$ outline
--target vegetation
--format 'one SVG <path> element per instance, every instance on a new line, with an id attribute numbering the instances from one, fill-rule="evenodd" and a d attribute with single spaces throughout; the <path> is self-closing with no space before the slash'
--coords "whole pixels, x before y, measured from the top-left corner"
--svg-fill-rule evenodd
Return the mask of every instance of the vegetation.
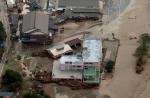
<path id="1" fill-rule="evenodd" d="M 108 72 L 112 72 L 115 62 L 114 62 L 110 60 L 106 63 L 105 68 L 105 70 Z"/>
<path id="2" fill-rule="evenodd" d="M 10 69 L 11 70 L 19 72 L 21 74 L 23 74 L 21 65 L 20 65 L 19 61 L 17 61 L 13 59 L 12 60 L 8 60 L 4 67 L 3 74 L 7 71 L 6 70 Z"/>
<path id="3" fill-rule="evenodd" d="M 6 37 L 6 33 L 2 23 L 0 20 L 0 45 L 4 40 L 5 42 Z"/>
<path id="4" fill-rule="evenodd" d="M 8 89 L 12 90 L 16 90 L 16 89 L 21 87 L 22 85 L 23 79 L 20 73 L 13 70 L 8 69 L 8 71 L 7 69 L 5 73 L 2 77 L 2 84 L 8 88 Z"/>
<path id="5" fill-rule="evenodd" d="M 134 55 L 137 59 L 136 66 L 136 73 L 141 73 L 142 69 L 143 71 L 143 66 L 145 63 L 145 57 L 149 56 L 148 55 L 149 46 L 150 40 L 150 35 L 146 33 L 145 33 L 141 35 L 140 36 L 139 42 L 138 40 L 139 45 L 136 50 L 134 54 Z"/>
<path id="6" fill-rule="evenodd" d="M 49 96 L 42 94 L 40 94 L 32 92 L 28 92 L 24 94 L 23 97 L 24 98 L 51 98 Z"/>

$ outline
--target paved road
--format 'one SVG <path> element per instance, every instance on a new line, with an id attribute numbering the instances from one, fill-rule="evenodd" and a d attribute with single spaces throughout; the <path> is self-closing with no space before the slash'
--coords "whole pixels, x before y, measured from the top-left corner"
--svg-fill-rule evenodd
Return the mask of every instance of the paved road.
<path id="1" fill-rule="evenodd" d="M 9 23 L 7 15 L 7 7 L 5 2 L 3 1 L 5 0 L 0 0 L 0 21 L 2 21 L 4 25 L 7 37 L 6 39 L 5 46 L 5 48 L 6 46 L 5 51 L 3 55 L 2 59 L 0 63 L 0 78 L 2 74 L 2 73 L 5 63 L 6 59 L 7 61 L 7 56 L 11 45 L 10 36 L 10 30 Z"/>

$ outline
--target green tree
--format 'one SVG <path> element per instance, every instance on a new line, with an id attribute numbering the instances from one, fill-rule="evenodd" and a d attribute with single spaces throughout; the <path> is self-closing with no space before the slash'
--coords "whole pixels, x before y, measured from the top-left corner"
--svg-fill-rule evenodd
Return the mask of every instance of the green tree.
<path id="1" fill-rule="evenodd" d="M 104 67 L 107 72 L 112 72 L 113 68 L 115 64 L 116 63 L 111 60 L 110 60 L 106 63 L 105 67 Z"/>
<path id="2" fill-rule="evenodd" d="M 141 66 L 145 64 L 145 57 L 148 56 L 148 52 L 149 48 L 150 38 L 149 34 L 145 33 L 141 35 L 140 36 L 138 43 L 139 41 L 139 45 L 136 50 L 134 54 L 134 57 L 135 55 L 137 59 L 136 64 L 136 71 L 137 73 L 141 73 L 142 69 L 143 71 L 143 66 Z"/>
<path id="3" fill-rule="evenodd" d="M 143 57 L 148 55 L 148 47 L 145 42 L 142 42 L 139 46 L 138 48 L 137 46 L 137 48 L 134 55 L 135 56 L 138 58 L 143 58 Z"/>
<path id="4" fill-rule="evenodd" d="M 141 35 L 140 36 L 138 43 L 139 41 L 139 45 L 136 50 L 134 54 L 134 56 L 135 56 L 143 62 L 143 58 L 146 56 L 148 56 L 148 54 L 149 46 L 148 46 L 150 42 L 150 38 L 149 34 L 145 33 Z"/>
<path id="5" fill-rule="evenodd" d="M 0 20 L 0 42 L 1 44 L 4 40 L 5 42 L 6 37 L 6 33 L 2 23 Z"/>
<path id="6" fill-rule="evenodd" d="M 22 85 L 23 79 L 20 73 L 9 69 L 8 70 L 7 69 L 5 73 L 2 77 L 2 81 L 3 85 L 7 87 L 11 90 L 16 90 L 16 89 L 21 87 Z"/>
<path id="7" fill-rule="evenodd" d="M 149 44 L 150 42 L 150 35 L 146 33 L 143 34 L 142 35 L 141 33 L 140 38 L 138 42 L 141 44 L 146 43 L 144 44 Z"/>

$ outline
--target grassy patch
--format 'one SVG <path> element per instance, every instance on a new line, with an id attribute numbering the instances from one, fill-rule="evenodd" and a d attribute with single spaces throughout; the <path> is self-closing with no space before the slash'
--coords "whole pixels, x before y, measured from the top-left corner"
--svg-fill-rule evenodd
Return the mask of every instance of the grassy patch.
<path id="1" fill-rule="evenodd" d="M 12 60 L 10 61 L 6 64 L 5 64 L 3 72 L 4 74 L 6 70 L 9 69 L 16 71 L 22 74 L 22 69 L 20 63 L 19 65 L 19 61 Z"/>

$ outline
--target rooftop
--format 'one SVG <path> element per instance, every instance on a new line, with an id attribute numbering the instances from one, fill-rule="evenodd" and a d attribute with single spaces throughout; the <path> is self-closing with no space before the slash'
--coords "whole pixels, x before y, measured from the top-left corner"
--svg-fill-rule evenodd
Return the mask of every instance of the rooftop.
<path id="1" fill-rule="evenodd" d="M 61 45 L 54 46 L 51 48 L 47 49 L 47 51 L 55 57 L 56 55 L 56 57 L 63 54 L 70 52 L 72 52 L 73 51 L 71 47 L 67 44 L 59 44 Z"/>
<path id="2" fill-rule="evenodd" d="M 90 75 L 95 76 L 96 75 L 96 71 L 97 71 L 96 67 L 85 67 L 84 70 L 84 74 L 86 75 Z"/>
<path id="3" fill-rule="evenodd" d="M 91 84 L 96 83 L 97 85 L 100 81 L 100 72 L 94 67 L 88 67 L 84 68 L 84 69 L 83 73 L 84 71 L 84 75 L 83 82 L 86 83 L 93 83 Z"/>
<path id="4" fill-rule="evenodd" d="M 44 33 L 48 34 L 49 32 L 48 31 L 48 27 L 49 15 L 45 14 L 44 12 L 38 11 L 34 11 L 27 13 L 23 18 L 23 23 L 22 32 L 24 33 L 28 32 L 26 33 L 30 33 L 28 31 L 35 29 L 39 30 L 43 33 Z"/>
<path id="5" fill-rule="evenodd" d="M 98 8 L 98 4 L 99 0 L 58 0 L 58 8 Z"/>
<path id="6" fill-rule="evenodd" d="M 65 64 L 65 62 L 80 63 L 82 63 L 82 57 L 80 56 L 73 55 L 75 56 L 70 55 L 72 56 L 62 56 L 59 61 L 60 61 L 60 64 Z"/>
<path id="7" fill-rule="evenodd" d="M 53 79 L 82 79 L 82 72 L 78 71 L 61 71 L 59 67 L 59 62 L 58 61 L 54 61 L 53 65 L 52 76 Z"/>
<path id="8" fill-rule="evenodd" d="M 82 54 L 84 63 L 85 62 L 100 62 L 100 61 L 102 57 L 102 42 L 100 40 L 92 39 L 87 39 L 83 41 L 83 53 Z"/>

